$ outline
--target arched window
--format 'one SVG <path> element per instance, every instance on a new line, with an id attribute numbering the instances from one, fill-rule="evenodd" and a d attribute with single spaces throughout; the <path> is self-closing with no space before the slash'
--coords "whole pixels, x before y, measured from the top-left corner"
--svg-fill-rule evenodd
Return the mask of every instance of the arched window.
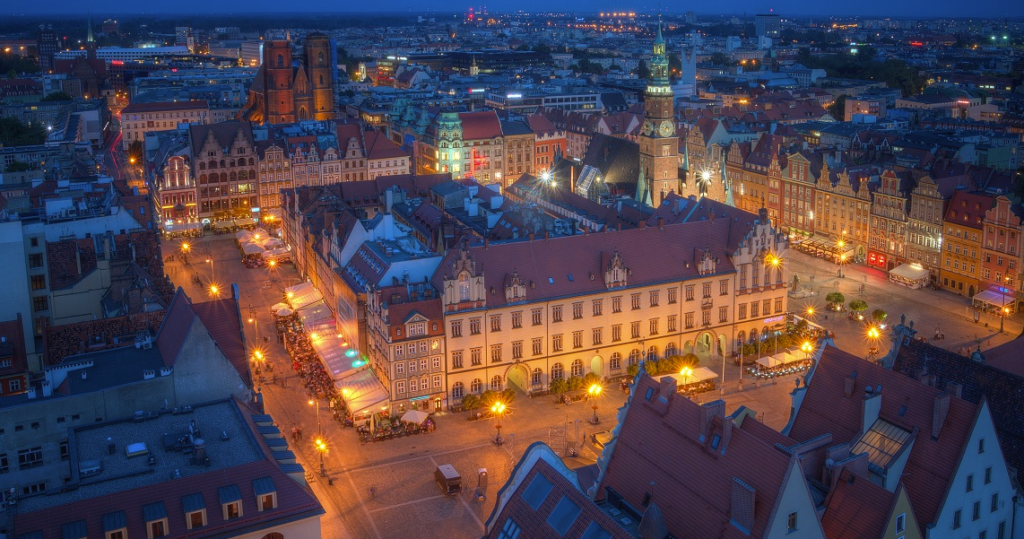
<path id="1" fill-rule="evenodd" d="M 320 52 L 318 52 L 318 56 L 317 56 L 319 64 L 321 64 L 321 66 L 324 62 L 324 55 L 322 51 Z M 322 81 L 322 75 L 321 77 L 321 83 Z"/>
<path id="2" fill-rule="evenodd" d="M 532 373 L 531 378 L 531 385 L 540 385 L 542 377 L 542 370 L 539 368 L 535 368 Z"/>
<path id="3" fill-rule="evenodd" d="M 248 165 L 250 166 L 254 166 L 255 163 L 254 158 L 250 158 L 252 157 L 248 158 Z"/>
<path id="4" fill-rule="evenodd" d="M 277 57 L 277 67 L 284 67 L 284 59 L 282 54 L 278 54 Z"/>
<path id="5" fill-rule="evenodd" d="M 301 106 L 298 112 L 298 118 L 300 121 L 303 120 L 307 120 L 308 118 L 308 112 L 306 108 Z"/>
<path id="6" fill-rule="evenodd" d="M 200 183 L 202 184 L 206 184 L 207 182 L 207 178 L 206 174 L 202 174 L 200 177 Z"/>
<path id="7" fill-rule="evenodd" d="M 461 272 L 458 279 L 459 283 L 459 302 L 469 301 L 470 297 L 470 289 L 469 276 L 468 272 Z"/>
<path id="8" fill-rule="evenodd" d="M 650 360 L 655 360 L 659 359 L 658 351 L 657 347 L 652 345 L 648 350 L 648 354 L 647 359 Z"/>
<path id="9" fill-rule="evenodd" d="M 209 168 L 212 169 L 216 169 L 217 167 L 217 162 L 212 160 L 211 160 L 209 164 Z"/>
<path id="10" fill-rule="evenodd" d="M 669 357 L 678 355 L 678 349 L 674 343 L 670 343 L 666 346 L 665 355 L 667 357 Z"/>
<path id="11" fill-rule="evenodd" d="M 621 369 L 621 354 L 617 352 L 611 354 L 609 362 L 609 368 L 613 371 L 617 371 Z"/>
<path id="12" fill-rule="evenodd" d="M 464 391 L 464 386 L 462 382 L 456 382 L 452 388 L 452 399 L 459 399 L 463 397 Z"/>
<path id="13" fill-rule="evenodd" d="M 225 183 L 228 181 L 228 177 L 227 173 L 221 173 L 220 176 L 220 181 Z"/>
<path id="14" fill-rule="evenodd" d="M 230 172 L 230 181 L 234 182 L 238 180 L 237 179 L 238 177 L 236 172 L 235 171 L 231 171 L 233 172 Z"/>
<path id="15" fill-rule="evenodd" d="M 222 168 L 224 168 L 226 167 L 226 163 L 225 160 L 220 160 L 220 164 L 218 165 Z"/>
<path id="16" fill-rule="evenodd" d="M 737 344 L 741 346 L 745 343 L 745 333 L 744 331 L 740 331 L 737 335 Z"/>
<path id="17" fill-rule="evenodd" d="M 758 332 L 756 328 L 752 328 L 750 332 L 750 342 L 754 344 L 757 340 L 757 338 Z"/>
<path id="18" fill-rule="evenodd" d="M 581 360 L 578 359 L 573 361 L 571 365 L 571 375 L 574 376 L 581 377 L 583 374 L 583 366 Z"/>
<path id="19" fill-rule="evenodd" d="M 206 167 L 204 162 L 200 162 L 199 165 L 199 170 L 205 170 Z"/>
<path id="20" fill-rule="evenodd" d="M 471 393 L 478 394 L 480 393 L 482 388 L 482 384 L 481 380 L 477 378 L 472 380 L 470 388 Z"/>
<path id="21" fill-rule="evenodd" d="M 319 83 L 322 87 L 325 84 L 323 75 L 319 75 Z"/>
<path id="22" fill-rule="evenodd" d="M 490 390 L 495 391 L 502 391 L 502 377 L 499 375 L 495 375 L 490 382 Z"/>
<path id="23" fill-rule="evenodd" d="M 555 363 L 551 369 L 551 380 L 558 380 L 564 378 L 564 369 L 561 363 Z"/>
<path id="24" fill-rule="evenodd" d="M 641 355 L 639 349 L 632 349 L 628 357 L 628 365 L 636 365 L 639 363 Z"/>

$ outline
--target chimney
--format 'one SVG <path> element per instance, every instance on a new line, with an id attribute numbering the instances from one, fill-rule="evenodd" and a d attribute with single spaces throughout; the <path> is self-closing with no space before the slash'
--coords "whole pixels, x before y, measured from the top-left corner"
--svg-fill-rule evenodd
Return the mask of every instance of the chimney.
<path id="1" fill-rule="evenodd" d="M 645 229 L 647 224 L 645 220 L 640 220 L 639 223 L 639 228 L 641 229 Z"/>
<path id="2" fill-rule="evenodd" d="M 535 240 L 535 233 L 531 232 L 528 235 L 529 241 L 532 242 Z"/>
<path id="3" fill-rule="evenodd" d="M 962 398 L 962 384 L 950 382 L 946 384 L 946 392 L 956 398 Z"/>
<path id="4" fill-rule="evenodd" d="M 725 402 L 720 399 L 711 402 L 705 403 L 701 405 L 701 421 L 698 441 L 703 442 L 712 422 L 712 418 L 716 416 L 724 417 Z"/>
<path id="5" fill-rule="evenodd" d="M 724 455 L 731 437 L 732 430 L 734 426 L 734 421 L 730 418 L 724 418 L 723 423 L 722 437 L 719 448 L 720 453 Z"/>
<path id="6" fill-rule="evenodd" d="M 544 240 L 546 241 L 549 239 L 550 235 L 549 231 L 545 230 L 544 235 Z"/>
<path id="7" fill-rule="evenodd" d="M 932 431 L 931 435 L 933 439 L 937 439 L 941 431 L 949 411 L 950 403 L 950 394 L 944 392 L 935 396 L 934 401 L 933 414 Z"/>
<path id="8" fill-rule="evenodd" d="M 657 219 L 657 225 L 660 230 L 664 230 L 664 218 L 659 216 Z"/>
<path id="9" fill-rule="evenodd" d="M 844 395 L 846 398 L 850 398 L 852 395 L 855 387 L 855 383 L 857 375 L 857 371 L 855 371 L 850 375 L 845 378 Z"/>
<path id="10" fill-rule="evenodd" d="M 755 506 L 755 489 L 738 478 L 734 477 L 733 480 L 731 496 L 731 509 L 730 511 L 732 523 L 745 532 L 749 533 L 753 527 Z"/>
<path id="11" fill-rule="evenodd" d="M 488 249 L 489 245 L 489 240 L 485 236 L 484 241 L 484 246 L 485 250 Z"/>
<path id="12" fill-rule="evenodd" d="M 881 396 L 880 392 L 872 391 L 870 386 L 866 388 L 862 403 L 862 432 L 866 432 L 874 423 L 878 419 L 881 403 Z"/>
<path id="13" fill-rule="evenodd" d="M 195 438 L 193 442 L 194 450 L 193 458 L 197 464 L 202 464 L 206 457 L 205 444 L 203 438 Z"/>
<path id="14" fill-rule="evenodd" d="M 82 274 L 82 270 L 81 251 L 76 241 L 75 247 L 76 253 L 77 274 L 80 275 Z"/>

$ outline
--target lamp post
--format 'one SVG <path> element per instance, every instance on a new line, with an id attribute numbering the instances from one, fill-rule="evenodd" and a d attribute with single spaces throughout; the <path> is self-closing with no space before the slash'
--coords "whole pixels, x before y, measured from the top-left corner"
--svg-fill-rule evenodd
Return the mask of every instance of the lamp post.
<path id="1" fill-rule="evenodd" d="M 491 406 L 491 412 L 497 416 L 498 420 L 495 426 L 496 432 L 495 444 L 499 446 L 503 444 L 503 440 L 501 436 L 501 424 L 502 416 L 506 409 L 506 405 L 502 402 L 498 401 Z"/>
<path id="2" fill-rule="evenodd" d="M 809 341 L 805 341 L 801 346 L 801 350 L 805 353 L 805 360 L 810 358 L 810 354 L 814 351 L 814 347 Z"/>
<path id="3" fill-rule="evenodd" d="M 680 373 L 684 378 L 684 386 L 688 385 L 689 381 L 689 377 L 693 374 L 693 370 L 690 366 L 686 366 L 681 369 Z"/>
<path id="4" fill-rule="evenodd" d="M 841 252 L 845 244 L 844 239 L 839 239 L 837 242 L 837 246 L 840 252 L 837 252 L 837 256 L 838 274 L 841 279 L 843 277 L 842 270 L 842 264 L 845 260 L 845 253 Z"/>
<path id="5" fill-rule="evenodd" d="M 598 406 L 596 400 L 603 388 L 598 384 L 592 384 L 588 389 L 588 394 L 590 399 L 593 400 L 592 408 L 594 412 L 591 422 L 595 425 L 599 424 L 599 419 L 597 415 L 597 410 Z"/>
<path id="6" fill-rule="evenodd" d="M 248 309 L 249 309 L 249 315 L 248 322 L 253 324 L 254 328 L 255 338 L 258 343 L 260 338 L 258 327 L 258 321 L 256 309 L 255 309 L 250 302 Z"/>
<path id="7" fill-rule="evenodd" d="M 319 410 L 318 399 L 309 399 L 308 404 L 315 407 L 316 413 L 316 420 L 317 424 L 318 438 L 322 438 L 322 433 L 320 420 L 319 415 Z"/>
<path id="8" fill-rule="evenodd" d="M 326 470 L 324 460 L 324 454 L 327 449 L 326 442 L 322 438 L 318 437 L 315 441 L 315 446 L 319 453 L 320 473 L 320 477 L 326 477 Z"/>
<path id="9" fill-rule="evenodd" d="M 867 334 L 872 344 L 870 352 L 870 356 L 873 357 L 877 350 L 877 341 L 880 336 L 880 331 L 875 327 L 873 326 L 869 329 Z"/>
<path id="10" fill-rule="evenodd" d="M 1005 276 L 1001 284 L 1000 291 L 1001 289 L 1002 303 L 1000 313 L 1000 333 L 1003 333 L 1004 329 L 1004 323 L 1005 319 L 1008 314 L 1009 310 L 1006 306 L 1005 295 L 1006 297 L 1006 286 L 1010 280 L 1010 276 Z"/>
<path id="11" fill-rule="evenodd" d="M 188 242 L 183 242 L 181 245 L 181 249 L 183 260 L 184 265 L 188 266 L 188 254 L 190 250 L 191 246 Z"/>

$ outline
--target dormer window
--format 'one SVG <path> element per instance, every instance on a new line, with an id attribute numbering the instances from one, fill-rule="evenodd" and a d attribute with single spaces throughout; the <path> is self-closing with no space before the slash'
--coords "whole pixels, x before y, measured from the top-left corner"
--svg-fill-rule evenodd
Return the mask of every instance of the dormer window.
<path id="1" fill-rule="evenodd" d="M 87 529 L 85 519 L 73 522 L 67 523 L 62 526 L 62 537 L 65 539 L 88 539 Z"/>
<path id="2" fill-rule="evenodd" d="M 222 518 L 225 520 L 231 520 L 241 518 L 242 514 L 242 510 L 240 490 L 237 485 L 224 486 L 218 489 L 219 500 L 222 507 Z"/>
<path id="3" fill-rule="evenodd" d="M 147 536 L 150 539 L 154 539 L 166 536 L 169 532 L 165 504 L 161 501 L 143 506 L 143 513 L 146 524 Z"/>
<path id="4" fill-rule="evenodd" d="M 460 302 L 470 301 L 470 283 L 469 276 L 468 272 L 463 272 L 458 276 L 459 298 Z"/>
<path id="5" fill-rule="evenodd" d="M 205 503 L 201 493 L 197 493 L 182 497 L 183 509 L 185 513 L 186 522 L 186 526 L 189 530 L 205 526 L 207 523 Z"/>
<path id="6" fill-rule="evenodd" d="M 257 501 L 258 511 L 262 512 L 277 508 L 276 488 L 271 477 L 264 477 L 253 481 L 253 486 Z"/>
<path id="7" fill-rule="evenodd" d="M 104 535 L 105 539 L 126 539 L 127 535 L 126 516 L 124 511 L 117 511 L 117 512 L 105 514 L 103 517 Z"/>

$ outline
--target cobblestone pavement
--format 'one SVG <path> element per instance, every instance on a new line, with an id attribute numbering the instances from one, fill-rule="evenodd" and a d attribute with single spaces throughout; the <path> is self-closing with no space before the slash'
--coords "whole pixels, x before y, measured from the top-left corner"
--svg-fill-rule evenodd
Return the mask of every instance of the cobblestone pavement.
<path id="1" fill-rule="evenodd" d="M 335 422 L 324 402 L 319 402 L 322 431 L 329 448 L 325 457 L 326 477 L 320 478 L 318 457 L 312 443 L 317 427 L 316 410 L 308 404 L 301 378 L 290 369 L 290 361 L 275 337 L 270 306 L 282 300 L 282 288 L 301 282 L 293 266 L 285 263 L 274 270 L 244 268 L 231 234 L 192 241 L 191 265 L 183 265 L 180 255 L 166 265 L 169 276 L 196 301 L 204 301 L 210 294 L 191 281 L 197 273 L 204 282 L 216 281 L 227 294 L 231 283 L 238 284 L 243 321 L 253 309 L 256 323 L 246 323 L 247 343 L 257 343 L 269 336 L 264 348 L 274 373 L 264 373 L 264 382 L 258 384 L 268 411 L 285 433 L 293 426 L 302 426 L 305 439 L 290 445 L 309 473 L 312 487 L 327 511 L 322 521 L 323 538 L 379 539 L 405 537 L 418 539 L 479 537 L 494 505 L 494 497 L 529 444 L 540 441 L 558 447 L 560 440 L 579 443 L 579 456 L 568 459 L 573 466 L 595 462 L 600 450 L 589 441 L 592 433 L 612 429 L 627 395 L 610 386 L 596 402 L 600 424 L 592 425 L 593 403 L 556 404 L 552 397 L 528 398 L 521 394 L 501 421 L 502 447 L 494 443 L 497 422 L 492 419 L 469 420 L 470 413 L 444 413 L 436 416 L 437 429 L 433 433 L 368 444 L 360 443 L 353 429 L 345 429 Z M 792 311 L 808 305 L 824 307 L 824 295 L 836 287 L 851 297 L 864 297 L 872 309 L 882 307 L 896 320 L 902 311 L 925 333 L 938 323 L 948 336 L 943 345 L 955 347 L 979 335 L 987 346 L 1010 338 L 994 330 L 974 325 L 964 313 L 965 303 L 952 294 L 910 290 L 888 283 L 884 276 L 850 267 L 843 270 L 848 277 L 839 281 L 827 263 L 795 252 L 789 258 L 790 270 L 820 294 L 812 300 L 791 300 Z M 728 361 L 720 390 L 695 397 L 699 403 L 724 397 L 729 414 L 742 405 L 754 410 L 765 424 L 779 431 L 788 421 L 795 375 L 779 378 L 774 383 L 739 381 L 739 369 Z M 867 354 L 862 325 L 833 318 L 819 321 L 836 333 L 836 344 L 859 354 Z M 464 491 L 457 497 L 444 497 L 432 479 L 438 464 L 453 464 L 463 477 Z M 478 469 L 486 468 L 489 482 L 482 502 L 475 495 Z M 165 256 L 177 251 L 177 242 L 164 244 Z M 1020 322 L 1008 320 L 1008 333 L 1020 331 Z M 866 275 L 868 285 L 863 295 L 855 294 Z M 722 364 L 706 365 L 722 373 Z M 213 265 L 204 262 L 212 254 Z"/>

